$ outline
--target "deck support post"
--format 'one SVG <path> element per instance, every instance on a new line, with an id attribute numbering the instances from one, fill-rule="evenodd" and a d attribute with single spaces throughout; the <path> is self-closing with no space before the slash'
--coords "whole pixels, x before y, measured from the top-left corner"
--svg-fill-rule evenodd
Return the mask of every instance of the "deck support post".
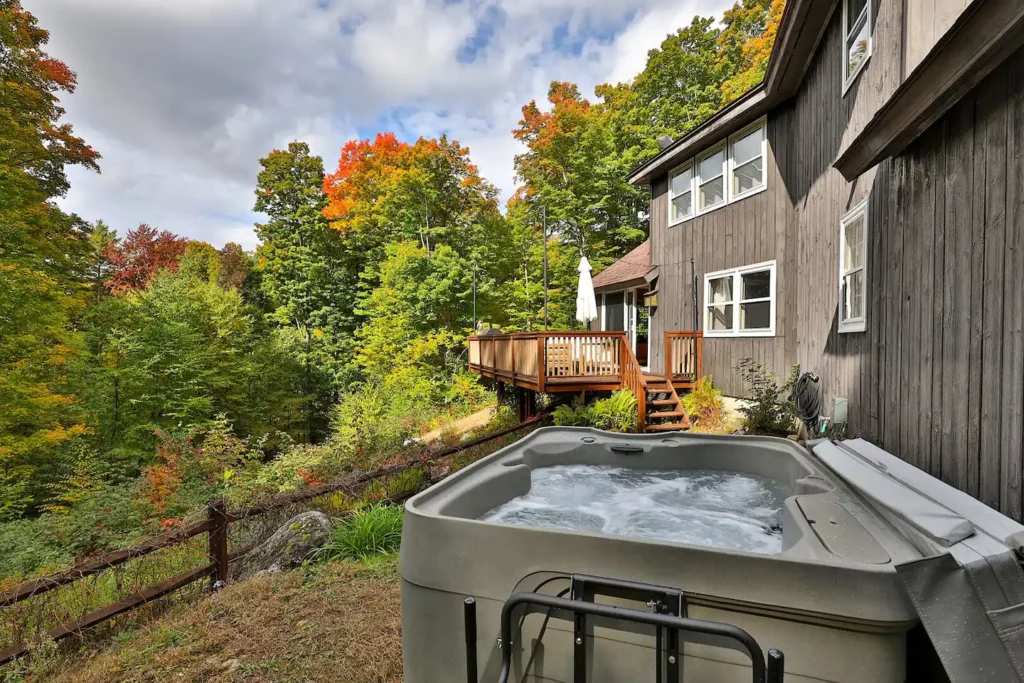
<path id="1" fill-rule="evenodd" d="M 497 402 L 499 406 L 503 405 L 505 401 L 505 383 L 501 381 L 497 381 L 496 386 L 496 394 Z"/>

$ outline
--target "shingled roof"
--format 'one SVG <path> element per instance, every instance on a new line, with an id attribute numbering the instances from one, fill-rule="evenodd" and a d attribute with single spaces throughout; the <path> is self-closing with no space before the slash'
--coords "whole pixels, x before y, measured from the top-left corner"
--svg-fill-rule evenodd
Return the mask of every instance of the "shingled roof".
<path id="1" fill-rule="evenodd" d="M 606 289 L 616 285 L 624 285 L 629 282 L 638 281 L 634 284 L 642 284 L 643 279 L 651 269 L 650 260 L 650 242 L 646 241 L 642 244 L 598 274 L 592 279 L 595 289 Z"/>

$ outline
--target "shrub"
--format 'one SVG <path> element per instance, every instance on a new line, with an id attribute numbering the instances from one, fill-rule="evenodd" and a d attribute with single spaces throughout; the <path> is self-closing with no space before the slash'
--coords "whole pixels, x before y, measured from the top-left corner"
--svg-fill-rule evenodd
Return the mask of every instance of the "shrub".
<path id="1" fill-rule="evenodd" d="M 797 415 L 795 404 L 791 401 L 782 397 L 787 395 L 801 373 L 799 365 L 794 365 L 786 382 L 779 386 L 776 374 L 768 371 L 765 365 L 750 358 L 744 358 L 735 368 L 749 388 L 748 405 L 739 408 L 744 417 L 744 426 L 749 433 L 786 436 L 792 433 Z"/>
<path id="2" fill-rule="evenodd" d="M 611 398 L 599 400 L 591 405 L 581 404 L 578 399 L 574 399 L 571 405 L 561 405 L 556 408 L 553 414 L 554 423 L 559 426 L 588 426 L 614 432 L 628 432 L 635 431 L 637 424 L 637 399 L 627 389 L 613 392 Z"/>
<path id="3" fill-rule="evenodd" d="M 592 412 L 592 406 L 585 404 L 581 404 L 578 398 L 574 398 L 571 404 L 562 404 L 556 407 L 552 415 L 554 423 L 558 426 L 579 427 L 594 426 L 594 422 Z"/>
<path id="4" fill-rule="evenodd" d="M 691 392 L 682 397 L 682 403 L 689 417 L 700 427 L 707 428 L 717 425 L 722 421 L 724 408 L 722 400 L 722 392 L 713 386 L 713 379 L 709 376 L 701 378 Z"/>
<path id="5" fill-rule="evenodd" d="M 637 400 L 629 390 L 621 390 L 613 393 L 610 398 L 597 401 L 594 405 L 592 410 L 595 426 L 601 429 L 614 432 L 631 432 L 636 430 L 637 424 Z"/>
<path id="6" fill-rule="evenodd" d="M 331 542 L 317 554 L 324 559 L 362 559 L 375 555 L 395 552 L 400 548 L 403 518 L 403 507 L 380 505 L 361 510 L 334 529 Z"/>

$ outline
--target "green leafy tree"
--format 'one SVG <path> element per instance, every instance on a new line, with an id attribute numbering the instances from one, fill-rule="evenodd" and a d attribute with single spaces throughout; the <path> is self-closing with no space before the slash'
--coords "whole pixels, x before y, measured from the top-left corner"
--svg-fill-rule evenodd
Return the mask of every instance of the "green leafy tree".
<path id="1" fill-rule="evenodd" d="M 311 155 L 307 143 L 293 142 L 284 150 L 276 150 L 260 161 L 262 169 L 258 177 L 255 210 L 267 214 L 269 221 L 256 227 L 262 243 L 255 254 L 259 286 L 271 309 L 270 317 L 277 324 L 289 330 L 303 351 L 306 439 L 313 440 L 323 435 L 327 425 L 327 412 L 338 390 L 345 382 L 350 335 L 355 326 L 353 307 L 357 280 L 344 251 L 340 235 L 331 229 L 323 212 L 327 202 L 323 192 L 324 174 L 322 158 Z"/>
<path id="2" fill-rule="evenodd" d="M 220 253 L 212 246 L 205 242 L 193 241 L 186 246 L 178 267 L 178 271 L 182 276 L 195 278 L 200 281 L 219 284 L 221 271 L 220 260 Z"/>

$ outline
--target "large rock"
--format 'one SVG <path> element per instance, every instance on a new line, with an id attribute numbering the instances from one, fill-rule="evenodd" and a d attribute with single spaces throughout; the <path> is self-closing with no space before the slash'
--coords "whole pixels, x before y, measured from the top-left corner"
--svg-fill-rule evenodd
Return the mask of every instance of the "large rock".
<path id="1" fill-rule="evenodd" d="M 245 556 L 240 564 L 239 573 L 248 574 L 262 572 L 275 572 L 300 566 L 305 561 L 311 557 L 313 553 L 327 544 L 331 537 L 332 522 L 324 513 L 314 511 L 300 514 L 294 517 L 281 527 L 269 538 Z"/>

